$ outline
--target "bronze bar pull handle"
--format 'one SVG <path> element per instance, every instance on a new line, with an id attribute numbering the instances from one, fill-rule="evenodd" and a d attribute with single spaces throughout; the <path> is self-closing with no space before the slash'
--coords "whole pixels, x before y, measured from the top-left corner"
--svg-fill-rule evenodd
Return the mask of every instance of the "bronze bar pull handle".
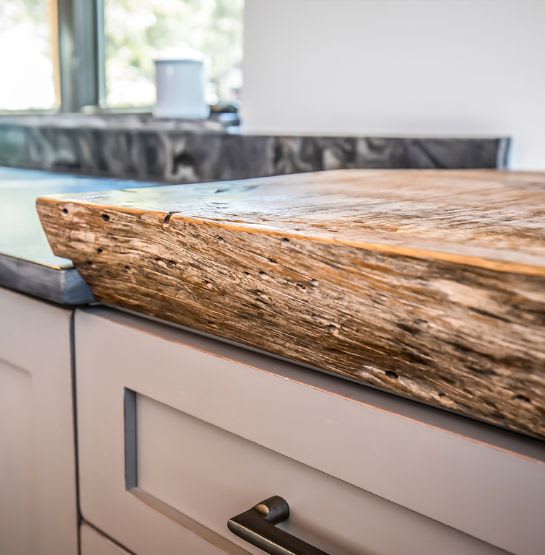
<path id="1" fill-rule="evenodd" d="M 274 526 L 289 518 L 290 509 L 286 500 L 279 496 L 273 496 L 263 501 L 246 511 L 230 519 L 227 524 L 229 530 L 249 543 L 272 555 L 328 555 L 327 553 Z"/>

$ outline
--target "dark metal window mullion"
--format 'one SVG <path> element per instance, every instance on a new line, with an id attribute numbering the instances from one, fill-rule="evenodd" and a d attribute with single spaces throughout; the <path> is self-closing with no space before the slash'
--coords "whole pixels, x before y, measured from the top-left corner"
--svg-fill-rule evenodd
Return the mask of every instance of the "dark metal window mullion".
<path id="1" fill-rule="evenodd" d="M 58 0 L 58 19 L 61 102 L 61 111 L 66 112 L 78 112 L 86 106 L 100 106 L 104 96 L 104 66 L 103 9 L 102 0 Z"/>

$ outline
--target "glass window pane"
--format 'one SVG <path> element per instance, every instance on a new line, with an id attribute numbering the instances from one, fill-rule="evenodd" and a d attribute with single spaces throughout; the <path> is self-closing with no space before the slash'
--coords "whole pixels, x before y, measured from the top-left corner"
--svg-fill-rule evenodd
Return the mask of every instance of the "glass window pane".
<path id="1" fill-rule="evenodd" d="M 241 83 L 242 31 L 242 18 L 243 0 L 104 0 L 105 38 L 106 102 L 110 107 L 151 106 L 155 101 L 154 68 L 153 60 L 161 51 L 181 47 L 188 47 L 202 52 L 208 58 L 207 67 L 208 82 L 207 87 L 208 101 L 212 103 L 217 100 L 230 101 L 237 99 Z"/>
<path id="2" fill-rule="evenodd" d="M 50 109 L 56 106 L 54 58 L 56 59 L 52 37 L 53 20 L 50 8 L 54 3 L 50 0 L 0 0 L 0 111 L 7 110 Z"/>

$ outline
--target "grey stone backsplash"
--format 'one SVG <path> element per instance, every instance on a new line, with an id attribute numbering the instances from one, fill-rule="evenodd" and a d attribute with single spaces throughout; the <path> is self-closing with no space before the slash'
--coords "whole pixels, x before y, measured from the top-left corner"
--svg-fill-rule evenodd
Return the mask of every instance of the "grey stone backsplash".
<path id="1" fill-rule="evenodd" d="M 466 168 L 504 168 L 507 164 L 510 142 L 508 138 L 395 138 L 354 136 L 340 137 L 252 135 L 228 130 L 217 121 L 193 122 L 174 120 L 157 120 L 148 116 L 82 116 L 50 115 L 48 116 L 0 117 L 0 165 L 133 179 L 181 183 L 245 178 L 342 168 L 425 168 L 447 169 Z"/>

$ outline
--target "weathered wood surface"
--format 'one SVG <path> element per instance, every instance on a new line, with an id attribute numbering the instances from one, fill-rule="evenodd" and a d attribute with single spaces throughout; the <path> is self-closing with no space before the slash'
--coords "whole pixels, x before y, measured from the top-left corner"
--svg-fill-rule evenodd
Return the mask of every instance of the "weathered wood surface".
<path id="1" fill-rule="evenodd" d="M 38 210 L 54 252 L 73 261 L 99 300 L 250 345 L 375 387 L 545 439 L 545 174 L 484 171 L 382 171 L 351 170 L 240 181 L 119 191 L 38 199 Z"/>

